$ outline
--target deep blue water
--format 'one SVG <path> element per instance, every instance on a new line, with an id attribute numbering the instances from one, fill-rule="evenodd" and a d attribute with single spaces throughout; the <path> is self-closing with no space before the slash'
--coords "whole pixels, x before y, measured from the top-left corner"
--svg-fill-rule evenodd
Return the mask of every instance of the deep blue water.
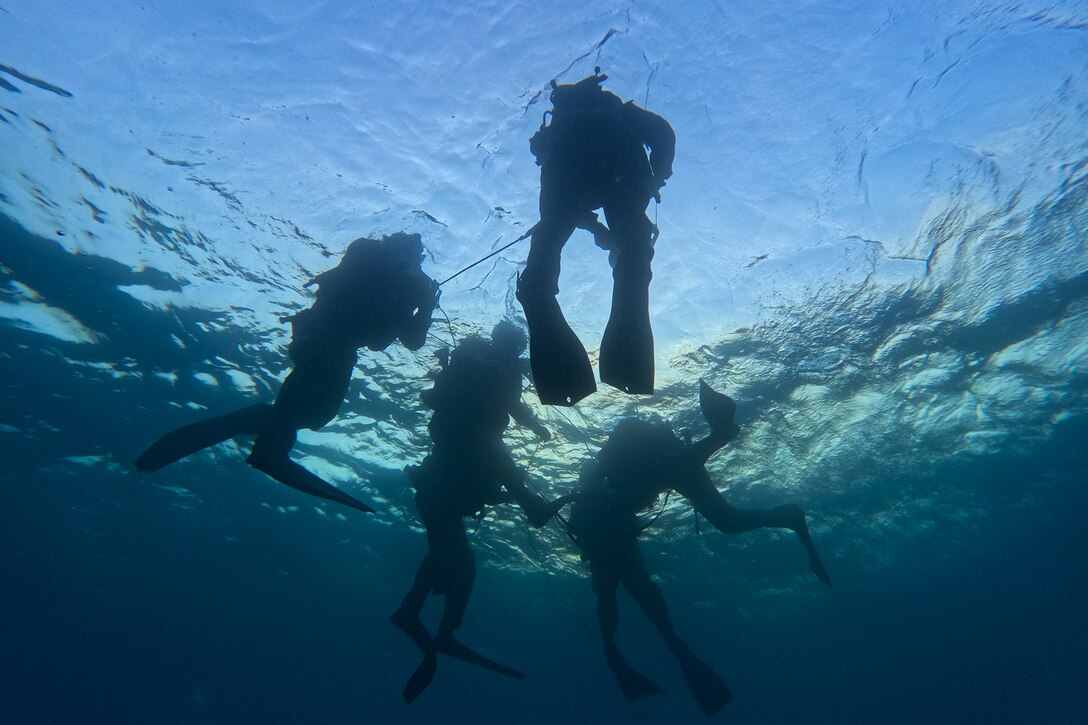
<path id="1" fill-rule="evenodd" d="M 311 499 L 272 482 L 243 463 L 247 441 L 223 445 L 148 476 L 131 464 L 155 437 L 180 424 L 272 397 L 287 370 L 285 315 L 313 302 L 303 282 L 333 264 L 353 237 L 411 230 L 424 237 L 427 273 L 441 279 L 517 236 L 535 220 L 538 176 L 526 143 L 539 124 L 549 79 L 577 80 L 602 64 L 611 90 L 668 117 L 679 137 L 676 171 L 652 215 L 661 227 L 651 288 L 659 393 L 635 399 L 605 389 L 568 411 L 532 406 L 555 436 L 547 444 L 512 426 L 508 445 L 542 490 L 562 494 L 620 416 L 653 413 L 701 435 L 695 384 L 700 376 L 737 399 L 742 436 L 709 464 L 716 483 L 736 506 L 804 505 L 836 587 L 828 591 L 808 573 L 797 542 L 771 531 L 729 538 L 695 522 L 685 502 L 672 496 L 642 544 L 682 636 L 726 678 L 736 698 L 716 720 L 740 723 L 1074 723 L 1088 721 L 1088 246 L 1088 11 L 1083 2 L 785 3 L 404 3 L 109 4 L 0 2 L 0 723 L 688 722 L 704 720 L 656 633 L 621 595 L 620 646 L 667 693 L 627 704 L 604 666 L 586 569 L 558 526 L 530 532 L 517 511 L 496 508 L 472 536 L 481 569 L 462 638 L 529 675 L 520 683 L 443 659 L 433 686 L 410 707 L 399 696 L 418 653 L 388 622 L 426 548 L 401 468 L 425 455 L 427 412 L 418 401 L 437 349 L 519 311 L 511 286 L 526 250 L 518 245 L 444 287 L 442 317 L 423 350 L 364 355 L 339 420 L 299 440 L 298 459 L 379 510 L 372 517 Z M 565 251 L 561 301 L 593 354 L 603 328 L 610 282 L 603 253 L 578 236 Z"/>

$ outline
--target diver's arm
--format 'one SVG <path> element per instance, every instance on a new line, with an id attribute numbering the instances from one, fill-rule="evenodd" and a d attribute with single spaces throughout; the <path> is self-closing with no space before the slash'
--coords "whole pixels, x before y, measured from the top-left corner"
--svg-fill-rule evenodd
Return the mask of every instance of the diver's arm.
<path id="1" fill-rule="evenodd" d="M 520 399 L 514 403 L 509 412 L 510 416 L 520 425 L 533 431 L 539 437 L 544 440 L 550 440 L 552 434 L 533 413 L 529 407 L 524 401 Z"/>
<path id="2" fill-rule="evenodd" d="M 672 166 L 675 155 L 676 134 L 671 126 L 663 117 L 641 108 L 630 102 L 624 105 L 628 120 L 642 143 L 652 149 L 649 158 L 652 171 L 660 187 L 672 174 Z"/>
<path id="3" fill-rule="evenodd" d="M 432 321 L 431 315 L 438 304 L 441 293 L 435 280 L 427 278 L 425 291 L 421 291 L 420 299 L 414 313 L 399 336 L 402 344 L 410 350 L 415 351 L 422 347 L 426 339 L 427 332 Z"/>
<path id="4" fill-rule="evenodd" d="M 681 483 L 674 488 L 690 501 L 698 513 L 702 514 L 715 528 L 724 533 L 735 534 L 762 528 L 787 528 L 796 531 L 802 538 L 802 542 L 811 553 L 816 552 L 808 536 L 803 511 L 797 506 L 788 505 L 767 509 L 742 509 L 731 506 L 713 484 L 705 468 L 699 466 L 686 472 Z M 815 571 L 819 561 L 817 555 L 813 565 Z M 826 581 L 826 572 L 817 574 Z"/>
<path id="5" fill-rule="evenodd" d="M 600 221 L 598 215 L 592 211 L 587 211 L 576 222 L 578 228 L 591 232 L 594 238 L 594 243 L 600 248 L 608 250 L 612 250 L 615 245 L 612 233 L 605 224 Z"/>
<path id="6" fill-rule="evenodd" d="M 525 483 L 526 477 L 524 475 L 516 480 L 504 481 L 503 486 L 525 513 L 529 523 L 534 528 L 540 528 L 547 524 L 550 520 L 567 501 L 561 498 L 556 502 L 549 502 L 542 496 L 530 491 Z"/>
<path id="7" fill-rule="evenodd" d="M 674 488 L 682 495 L 689 500 L 697 512 L 722 533 L 735 533 L 748 530 L 753 527 L 744 526 L 742 512 L 728 503 L 714 485 L 703 465 L 691 466 Z"/>
<path id="8" fill-rule="evenodd" d="M 716 528 L 723 533 L 734 534 L 762 528 L 785 528 L 795 532 L 809 556 L 809 565 L 814 574 L 829 587 L 833 585 L 810 534 L 805 513 L 799 506 L 788 504 L 768 509 L 741 509 L 731 506 L 716 489 L 705 469 L 700 465 L 697 470 L 689 470 L 683 481 L 674 488 L 689 500 L 697 511 L 701 514 Z"/>
<path id="9" fill-rule="evenodd" d="M 738 436 L 740 431 L 739 426 L 732 425 L 726 429 L 712 430 L 710 434 L 689 446 L 687 450 L 693 464 L 702 465 L 719 450 Z"/>

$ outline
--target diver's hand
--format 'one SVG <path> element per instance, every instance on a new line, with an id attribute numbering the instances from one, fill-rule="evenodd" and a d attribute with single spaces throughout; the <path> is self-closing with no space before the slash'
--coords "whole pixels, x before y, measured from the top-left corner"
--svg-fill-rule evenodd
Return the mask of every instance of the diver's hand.
<path id="1" fill-rule="evenodd" d="M 428 290 L 431 297 L 430 309 L 432 310 L 438 307 L 441 295 L 441 291 L 439 284 L 436 280 L 430 279 L 431 283 Z"/>
<path id="2" fill-rule="evenodd" d="M 538 497 L 525 511 L 529 523 L 532 528 L 541 528 L 545 526 L 558 511 L 558 507 L 542 498 Z"/>
<path id="3" fill-rule="evenodd" d="M 659 203 L 661 202 L 661 189 L 664 188 L 667 182 L 664 177 L 654 175 L 649 178 L 648 183 L 648 190 L 652 198 Z"/>

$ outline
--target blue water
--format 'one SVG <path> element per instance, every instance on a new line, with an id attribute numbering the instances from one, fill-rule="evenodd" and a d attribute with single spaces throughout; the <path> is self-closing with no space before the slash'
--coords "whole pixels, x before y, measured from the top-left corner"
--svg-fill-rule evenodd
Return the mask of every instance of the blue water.
<path id="1" fill-rule="evenodd" d="M 740 723 L 1062 723 L 1088 720 L 1088 374 L 1088 6 L 1083 2 L 652 2 L 294 3 L 0 2 L 0 723 L 682 722 L 703 720 L 659 638 L 622 596 L 620 646 L 667 693 L 635 704 L 623 701 L 602 659 L 585 568 L 559 527 L 529 532 L 518 511 L 496 508 L 473 535 L 480 571 L 463 639 L 528 673 L 522 683 L 442 660 L 433 686 L 410 707 L 399 696 L 418 654 L 388 622 L 426 546 L 400 469 L 425 455 L 427 411 L 418 402 L 437 349 L 519 311 L 511 286 L 527 247 L 517 245 L 444 286 L 441 318 L 424 350 L 365 354 L 340 417 L 323 431 L 301 435 L 298 460 L 380 511 L 369 517 L 297 494 L 245 466 L 242 445 L 226 444 L 147 476 L 130 464 L 157 435 L 204 415 L 271 398 L 287 370 L 285 316 L 313 302 L 304 282 L 333 264 L 353 238 L 409 230 L 424 237 L 426 273 L 441 279 L 514 238 L 536 221 L 537 172 L 526 143 L 541 121 L 549 80 L 574 81 L 602 66 L 609 89 L 668 118 L 679 137 L 675 174 L 650 212 L 660 226 L 651 295 L 660 392 L 638 399 L 603 389 L 570 410 L 533 407 L 555 435 L 547 444 L 512 427 L 509 448 L 545 492 L 565 494 L 614 421 L 629 412 L 654 413 L 702 435 L 695 399 L 699 376 L 738 399 L 742 437 L 710 462 L 711 475 L 736 506 L 804 505 L 836 587 L 828 591 L 808 573 L 797 542 L 774 531 L 727 537 L 696 523 L 682 498 L 671 497 L 642 544 L 682 635 L 727 679 L 736 697 L 719 720 Z M 611 281 L 604 255 L 583 235 L 567 244 L 559 299 L 593 355 L 604 327 Z"/>

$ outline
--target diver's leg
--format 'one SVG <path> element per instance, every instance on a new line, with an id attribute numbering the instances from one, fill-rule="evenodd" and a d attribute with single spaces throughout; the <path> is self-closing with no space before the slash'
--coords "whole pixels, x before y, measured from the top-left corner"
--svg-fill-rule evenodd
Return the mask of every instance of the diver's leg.
<path id="1" fill-rule="evenodd" d="M 626 392 L 636 394 L 652 394 L 654 389 L 654 345 L 649 313 L 649 286 L 652 275 L 651 262 L 653 255 L 652 224 L 644 213 L 645 203 L 605 204 L 604 211 L 616 243 L 616 252 L 613 271 L 614 282 L 610 317 L 602 340 L 600 356 L 601 381 Z"/>
<path id="2" fill-rule="evenodd" d="M 433 649 L 433 639 L 422 623 L 420 616 L 427 598 L 438 588 L 443 588 L 450 575 L 451 528 L 460 525 L 460 520 L 455 521 L 442 509 L 424 496 L 417 494 L 416 503 L 426 534 L 428 549 L 418 568 L 410 588 L 391 618 L 392 623 L 404 631 L 425 654 Z"/>
<path id="3" fill-rule="evenodd" d="M 405 633 L 424 654 L 433 650 L 433 639 L 423 624 L 420 617 L 425 602 L 432 590 L 436 579 L 436 564 L 434 555 L 428 551 L 419 565 L 411 586 L 398 608 L 390 617 L 390 621 Z"/>
<path id="4" fill-rule="evenodd" d="M 428 544 L 428 550 L 405 597 L 390 619 L 392 623 L 403 631 L 422 652 L 423 658 L 402 691 L 402 698 L 410 704 L 429 686 L 437 670 L 436 644 L 419 617 L 425 602 L 431 593 L 447 589 L 451 569 L 450 558 L 456 527 L 464 528 L 459 517 L 452 516 L 442 505 L 417 492 L 416 505 L 425 528 Z"/>
<path id="5" fill-rule="evenodd" d="M 421 620 L 420 615 L 424 603 L 432 590 L 437 577 L 436 569 L 437 565 L 435 555 L 429 550 L 420 565 L 411 587 L 398 608 L 390 617 L 391 623 L 403 631 L 420 650 L 424 657 L 410 677 L 402 691 L 402 697 L 407 703 L 411 703 L 428 687 L 436 672 L 437 660 L 433 639 Z"/>
<path id="6" fill-rule="evenodd" d="M 465 645 L 452 635 L 461 626 L 474 584 L 476 573 L 475 559 L 467 538 L 462 517 L 458 516 L 455 523 L 451 518 L 446 539 L 449 569 L 446 575 L 444 589 L 445 603 L 441 620 L 433 642 L 433 650 L 488 670 L 517 679 L 522 679 L 526 676 L 521 671 L 485 656 Z M 420 670 L 425 672 L 429 664 L 425 660 Z"/>
<path id="7" fill-rule="evenodd" d="M 258 437 L 247 460 L 250 465 L 282 483 L 305 493 L 339 503 L 366 512 L 373 512 L 373 509 L 335 487 L 290 459 L 289 454 L 297 439 L 297 430 L 304 428 L 318 430 L 334 417 L 345 396 L 356 359 L 354 349 L 345 349 L 334 355 L 322 356 L 309 351 L 304 354 L 295 349 L 296 364 L 281 386 L 268 424 Z"/>
<path id="8" fill-rule="evenodd" d="M 281 385 L 275 402 L 276 424 L 296 430 L 307 429 L 318 430 L 335 418 L 346 396 L 357 359 L 355 350 L 341 344 L 339 350 L 334 352 L 316 352 L 308 346 L 297 346 L 297 341 L 289 349 L 297 360 L 292 370 Z"/>
<path id="9" fill-rule="evenodd" d="M 290 459 L 288 454 L 295 442 L 297 435 L 294 429 L 273 425 L 259 435 L 247 460 L 251 466 L 267 474 L 278 481 L 305 493 L 339 503 L 366 512 L 373 512 L 373 509 L 335 487 Z"/>
<path id="10" fill-rule="evenodd" d="M 617 591 L 619 584 L 619 578 L 613 570 L 594 559 L 591 563 L 591 583 L 593 591 L 597 598 L 597 615 L 602 637 L 606 651 L 615 646 L 614 641 L 618 623 Z"/>
<path id="11" fill-rule="evenodd" d="M 462 519 L 458 517 L 456 524 L 451 523 L 447 542 L 450 548 L 447 554 L 449 558 L 449 575 L 445 590 L 445 606 L 436 636 L 436 641 L 444 642 L 452 639 L 453 631 L 461 627 L 476 577 L 476 567 L 474 555 L 470 546 Z"/>
<path id="12" fill-rule="evenodd" d="M 597 598 L 597 614 L 606 662 L 613 673 L 625 699 L 632 700 L 648 695 L 661 693 L 662 689 L 631 666 L 621 652 L 614 641 L 618 623 L 617 592 L 620 578 L 608 551 L 599 551 L 594 554 L 590 560 L 591 581 L 593 590 Z"/>
<path id="13" fill-rule="evenodd" d="M 830 578 L 810 534 L 805 513 L 799 506 L 788 504 L 769 509 L 740 509 L 732 506 L 717 491 L 704 468 L 700 465 L 692 470 L 688 478 L 678 490 L 690 500 L 697 512 L 701 514 L 718 530 L 728 534 L 741 533 L 763 528 L 788 528 L 796 533 L 809 556 L 811 570 L 827 586 L 832 586 Z"/>
<path id="14" fill-rule="evenodd" d="M 812 539 L 808 528 L 806 514 L 800 507 L 792 504 L 786 504 L 771 510 L 787 522 L 785 526 L 795 532 L 809 556 L 810 568 L 820 581 L 831 588 L 832 582 Z"/>
<path id="15" fill-rule="evenodd" d="M 622 574 L 622 584 L 635 600 L 664 639 L 680 666 L 689 690 L 705 714 L 709 716 L 721 710 L 732 698 L 732 693 L 720 676 L 705 662 L 695 655 L 687 644 L 676 634 L 667 605 L 659 588 L 651 579 L 640 556 L 636 551 L 634 556 L 627 557 Z"/>
<path id="16" fill-rule="evenodd" d="M 564 216 L 546 215 L 542 210 L 542 217 L 533 234 L 525 269 L 517 282 L 517 297 L 523 306 L 529 333 L 530 359 L 535 386 L 542 403 L 554 405 L 571 405 L 596 390 L 592 368 L 584 347 L 565 319 L 557 300 L 561 253 L 563 247 L 575 228 L 575 221 Z"/>
<path id="17" fill-rule="evenodd" d="M 187 456 L 236 436 L 248 434 L 256 435 L 267 425 L 273 406 L 266 403 L 259 403 L 227 414 L 184 426 L 164 435 L 143 452 L 135 464 L 138 470 L 147 472 L 156 471 L 167 465 Z"/>

